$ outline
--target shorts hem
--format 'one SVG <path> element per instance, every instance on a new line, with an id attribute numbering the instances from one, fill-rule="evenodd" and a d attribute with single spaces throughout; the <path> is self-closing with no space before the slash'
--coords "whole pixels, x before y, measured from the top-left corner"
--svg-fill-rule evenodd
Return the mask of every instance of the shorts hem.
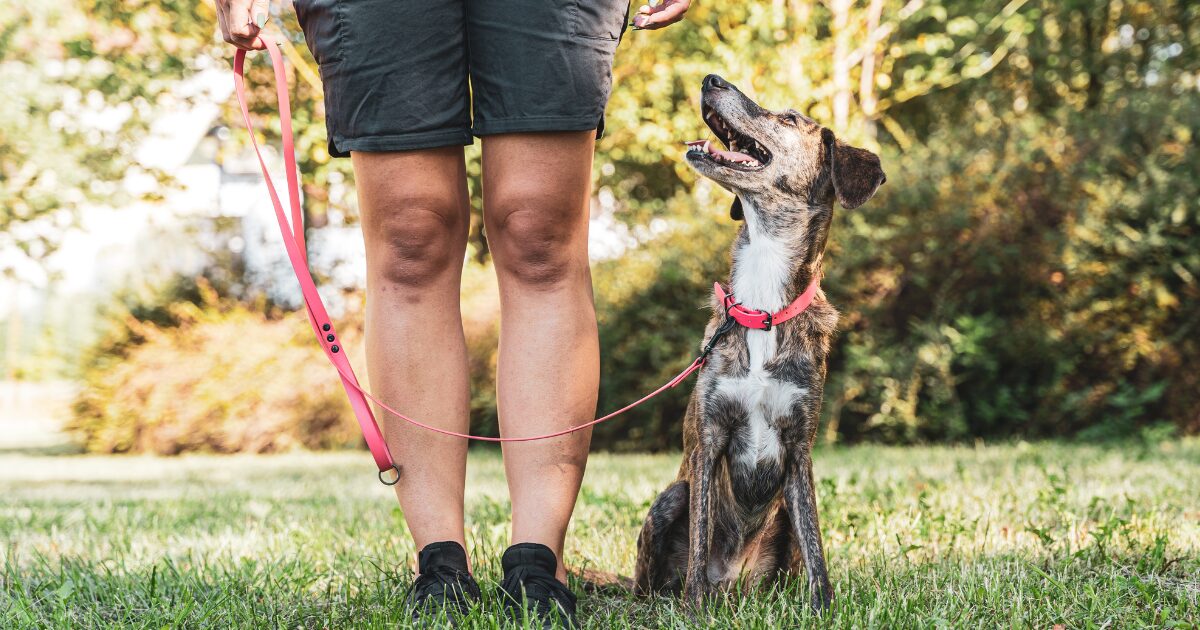
<path id="1" fill-rule="evenodd" d="M 592 115 L 584 116 L 522 117 L 489 120 L 474 125 L 473 132 L 475 136 L 486 136 L 506 133 L 597 130 L 602 128 L 603 112 Z"/>
<path id="2" fill-rule="evenodd" d="M 369 152 L 390 152 L 437 148 L 449 146 L 464 146 L 473 144 L 474 139 L 469 130 L 464 129 L 412 133 L 356 137 L 357 138 L 331 137 L 329 143 L 329 154 L 334 157 L 349 157 L 352 151 Z"/>

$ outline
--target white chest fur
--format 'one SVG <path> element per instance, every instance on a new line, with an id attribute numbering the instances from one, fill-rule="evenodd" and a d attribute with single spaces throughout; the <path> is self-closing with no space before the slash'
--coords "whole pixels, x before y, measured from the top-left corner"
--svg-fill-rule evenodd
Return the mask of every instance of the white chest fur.
<path id="1" fill-rule="evenodd" d="M 722 379 L 717 390 L 727 398 L 737 400 L 748 413 L 748 422 L 737 430 L 742 432 L 742 442 L 748 446 L 737 453 L 738 464 L 752 466 L 763 460 L 781 460 L 782 452 L 777 421 L 791 413 L 797 399 L 807 394 L 806 389 L 774 378 L 764 369 L 765 364 L 776 356 L 778 330 L 747 330 L 746 336 L 749 358 L 749 371 L 745 377 Z M 735 268 L 732 280 L 732 290 L 736 298 L 748 307 L 772 312 L 780 309 L 789 301 L 786 292 L 792 271 L 791 254 L 786 245 L 760 230 L 754 208 L 747 206 L 745 213 L 750 240 L 735 253 Z"/>

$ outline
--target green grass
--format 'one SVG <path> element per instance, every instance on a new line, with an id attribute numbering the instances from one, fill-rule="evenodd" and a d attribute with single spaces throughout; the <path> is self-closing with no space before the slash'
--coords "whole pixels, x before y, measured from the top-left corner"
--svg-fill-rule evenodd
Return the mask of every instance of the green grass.
<path id="1" fill-rule="evenodd" d="M 833 619 L 816 617 L 807 610 L 802 581 L 715 604 L 694 620 L 671 598 L 638 599 L 613 589 L 581 596 L 581 619 L 586 627 L 690 627 L 699 622 L 742 628 L 859 627 L 1197 627 L 1200 618 L 1200 441 L 1154 445 L 1074 446 L 1053 443 L 961 448 L 854 448 L 821 450 L 816 457 L 822 523 L 836 598 Z M 376 482 L 366 453 L 164 458 L 20 455 L 0 453 L 0 627 L 394 627 L 406 625 L 403 603 L 414 551 L 391 493 Z M 631 574 L 636 534 L 651 499 L 673 476 L 679 456 L 595 456 L 592 460 L 567 545 L 570 565 Z M 468 537 L 486 598 L 494 597 L 499 553 L 507 543 L 507 494 L 498 453 L 478 450 L 472 454 L 468 494 Z M 498 627 L 493 601 L 469 618 L 468 627 Z"/>

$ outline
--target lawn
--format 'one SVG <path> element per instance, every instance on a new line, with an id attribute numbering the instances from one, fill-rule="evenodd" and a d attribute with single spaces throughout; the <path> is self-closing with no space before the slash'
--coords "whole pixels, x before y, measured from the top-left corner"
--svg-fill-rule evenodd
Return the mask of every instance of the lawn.
<path id="1" fill-rule="evenodd" d="M 828 448 L 816 454 L 822 524 L 836 596 L 833 619 L 816 617 L 808 611 L 801 581 L 716 604 L 694 619 L 671 598 L 638 599 L 612 587 L 581 596 L 581 620 L 586 627 L 690 627 L 699 623 L 742 628 L 865 627 L 1198 627 L 1200 602 L 1200 440 L 1149 445 L 1080 446 L 1052 443 L 970 447 Z M 403 603 L 414 551 L 391 493 L 377 482 L 366 453 L 167 458 L 31 455 L 0 452 L 0 627 L 168 627 L 393 628 L 406 625 Z M 631 574 L 636 535 L 649 501 L 674 476 L 678 455 L 599 455 L 592 459 L 567 545 L 570 565 Z M 499 553 L 507 542 L 507 496 L 498 452 L 481 450 L 472 453 L 468 494 L 468 537 L 487 598 L 494 597 Z M 466 626 L 498 627 L 492 600 Z"/>

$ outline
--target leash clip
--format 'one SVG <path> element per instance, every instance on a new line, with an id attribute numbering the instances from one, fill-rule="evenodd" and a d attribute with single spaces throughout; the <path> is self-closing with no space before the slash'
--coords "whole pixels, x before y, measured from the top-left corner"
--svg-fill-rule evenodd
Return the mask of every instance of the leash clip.
<path id="1" fill-rule="evenodd" d="M 715 347 L 716 343 L 737 324 L 736 320 L 727 314 L 727 316 L 715 331 L 703 349 L 700 358 L 703 363 Z"/>

